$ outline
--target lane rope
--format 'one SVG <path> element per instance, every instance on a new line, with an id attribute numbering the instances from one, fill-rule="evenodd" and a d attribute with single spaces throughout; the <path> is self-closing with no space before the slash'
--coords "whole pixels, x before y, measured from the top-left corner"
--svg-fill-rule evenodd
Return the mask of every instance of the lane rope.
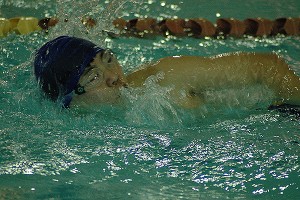
<path id="1" fill-rule="evenodd" d="M 138 18 L 126 20 L 122 18 L 115 19 L 112 23 L 117 30 L 119 30 L 119 34 L 110 33 L 112 37 L 141 37 L 139 38 L 151 37 L 160 35 L 165 36 L 188 37 L 201 38 L 210 37 L 219 38 L 234 37 L 238 38 L 249 35 L 255 37 L 267 37 L 279 35 L 296 36 L 300 36 L 300 18 L 283 17 L 273 20 L 262 18 L 248 18 L 244 20 L 240 20 L 232 18 L 218 18 L 215 24 L 204 18 L 199 18 L 187 19 L 177 18 L 175 19 L 169 18 L 161 20 L 157 20 L 153 18 Z M 0 37 L 6 36 L 10 33 L 13 32 L 17 34 L 28 34 L 35 31 L 39 31 L 43 30 L 47 32 L 52 27 L 56 25 L 60 21 L 56 18 L 49 18 L 39 19 L 32 17 L 16 17 L 11 19 L 0 18 Z M 84 18 L 80 21 L 88 28 L 92 28 L 97 25 L 96 19 L 88 18 Z M 64 22 L 68 21 L 66 18 Z"/>

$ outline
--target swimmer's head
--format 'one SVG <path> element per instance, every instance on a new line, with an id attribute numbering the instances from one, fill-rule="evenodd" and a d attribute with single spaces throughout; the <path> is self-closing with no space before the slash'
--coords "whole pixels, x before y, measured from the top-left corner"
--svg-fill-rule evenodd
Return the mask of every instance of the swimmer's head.
<path id="1" fill-rule="evenodd" d="M 63 107 L 69 107 L 71 103 L 80 104 L 91 104 L 114 101 L 118 96 L 117 89 L 125 84 L 123 73 L 120 65 L 115 57 L 110 50 L 101 48 L 89 41 L 75 37 L 61 36 L 47 43 L 38 50 L 35 57 L 34 66 L 34 72 L 40 86 L 43 91 L 49 98 L 62 104 Z"/>

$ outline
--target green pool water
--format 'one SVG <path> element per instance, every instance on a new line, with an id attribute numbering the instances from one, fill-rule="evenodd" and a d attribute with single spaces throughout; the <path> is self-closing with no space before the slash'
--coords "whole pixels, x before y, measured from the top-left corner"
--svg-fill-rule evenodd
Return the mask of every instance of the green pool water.
<path id="1" fill-rule="evenodd" d="M 72 27 L 72 22 L 64 28 L 56 27 L 47 34 L 41 32 L 24 35 L 11 34 L 0 39 L 0 99 L 0 199 L 274 199 L 300 199 L 300 162 L 300 126 L 298 117 L 267 110 L 269 93 L 262 88 L 254 87 L 244 91 L 216 91 L 213 95 L 222 101 L 221 106 L 208 106 L 192 110 L 184 110 L 173 105 L 167 98 L 168 88 L 163 88 L 151 82 L 142 94 L 137 91 L 122 91 L 127 100 L 126 105 L 102 106 L 87 111 L 77 110 L 62 111 L 53 103 L 42 98 L 33 76 L 32 64 L 33 52 L 48 40 L 62 34 L 72 34 L 90 39 L 97 43 L 113 49 L 124 68 L 126 74 L 134 70 L 143 62 L 149 62 L 169 55 L 195 55 L 206 56 L 235 51 L 260 52 L 275 52 L 283 56 L 293 69 L 300 75 L 300 37 L 244 38 L 229 38 L 225 40 L 184 38 L 169 38 L 159 37 L 143 39 L 135 38 L 107 38 L 101 34 L 101 28 L 108 26 L 104 23 L 86 36 L 80 28 Z M 234 0 L 206 1 L 202 0 L 170 1 L 149 0 L 142 3 L 124 2 L 118 12 L 113 13 L 113 17 L 123 16 L 130 18 L 137 16 L 167 17 L 176 16 L 184 18 L 203 17 L 215 22 L 217 16 L 241 19 L 253 17 L 263 17 L 274 19 L 285 16 L 299 17 L 300 5 L 299 1 L 264 1 L 256 0 L 249 2 Z M 76 17 L 89 11 L 95 16 L 108 5 L 102 1 L 91 1 L 85 4 L 78 1 L 1 1 L 0 17 L 33 16 L 40 18 L 57 13 L 61 16 Z M 73 10 L 67 9 L 72 4 Z"/>

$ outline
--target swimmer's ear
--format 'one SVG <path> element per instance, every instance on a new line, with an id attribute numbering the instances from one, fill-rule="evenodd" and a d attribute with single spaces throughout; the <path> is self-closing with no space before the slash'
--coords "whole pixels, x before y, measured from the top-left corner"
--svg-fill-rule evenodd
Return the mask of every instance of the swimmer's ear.
<path id="1" fill-rule="evenodd" d="M 110 64 L 110 62 L 111 64 L 114 58 L 114 55 L 112 51 L 109 49 L 105 49 L 107 50 L 102 51 L 100 55 L 102 62 Z"/>
<path id="2" fill-rule="evenodd" d="M 84 87 L 79 84 L 78 84 L 76 88 L 75 89 L 75 94 L 80 95 L 84 94 L 86 92 L 84 88 Z"/>

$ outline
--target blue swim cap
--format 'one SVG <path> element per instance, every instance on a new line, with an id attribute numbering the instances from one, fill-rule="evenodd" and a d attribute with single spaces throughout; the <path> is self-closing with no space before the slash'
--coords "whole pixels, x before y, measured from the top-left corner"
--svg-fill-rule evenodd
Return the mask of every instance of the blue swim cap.
<path id="1" fill-rule="evenodd" d="M 51 100 L 61 102 L 63 107 L 67 108 L 70 104 L 74 91 L 78 84 L 80 77 L 86 68 L 94 58 L 98 52 L 104 50 L 95 44 L 91 42 L 84 39 L 74 37 L 66 36 L 61 36 L 57 38 L 48 42 L 39 49 L 36 53 L 34 63 L 34 73 L 39 84 L 44 93 L 48 96 Z"/>

